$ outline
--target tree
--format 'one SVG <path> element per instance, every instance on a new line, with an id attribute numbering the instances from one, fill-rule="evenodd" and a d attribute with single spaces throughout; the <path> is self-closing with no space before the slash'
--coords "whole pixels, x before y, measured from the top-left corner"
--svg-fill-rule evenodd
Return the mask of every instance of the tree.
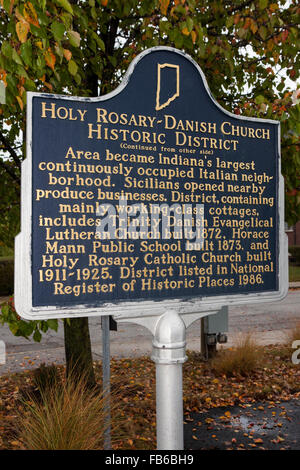
<path id="1" fill-rule="evenodd" d="M 70 94 L 80 96 L 92 96 L 109 92 L 119 84 L 132 59 L 141 51 L 152 46 L 163 45 L 173 46 L 186 51 L 198 62 L 205 74 L 214 97 L 226 109 L 237 114 L 282 120 L 282 165 L 286 187 L 286 220 L 291 224 L 300 219 L 300 197 L 299 114 L 299 102 L 293 102 L 292 91 L 288 88 L 286 76 L 295 81 L 299 76 L 298 23 L 299 7 L 295 0 L 183 0 L 31 0 L 0 0 L 2 7 L 0 14 L 0 78 L 5 82 L 7 102 L 0 107 L 1 132 L 0 141 L 8 159 L 0 158 L 0 166 L 6 173 L 6 182 L 10 179 L 15 191 L 14 201 L 18 200 L 20 173 L 20 163 L 25 156 L 22 140 L 25 130 L 26 91 L 38 91 Z M 73 330 L 70 322 L 70 335 Z"/>

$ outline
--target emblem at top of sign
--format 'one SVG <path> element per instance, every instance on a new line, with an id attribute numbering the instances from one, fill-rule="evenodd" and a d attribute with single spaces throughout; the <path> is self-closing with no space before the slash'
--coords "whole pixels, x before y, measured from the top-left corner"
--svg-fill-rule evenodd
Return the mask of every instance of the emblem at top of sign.
<path id="1" fill-rule="evenodd" d="M 158 111 L 165 108 L 180 95 L 180 84 L 179 73 L 180 69 L 179 65 L 170 64 L 168 63 L 161 64 L 157 63 L 157 82 L 156 101 L 156 105 L 155 109 Z M 170 84 L 166 77 L 163 78 L 163 70 L 169 70 L 167 71 L 173 70 L 175 74 L 175 82 L 174 93 L 163 101 L 162 95 L 162 91 L 164 87 L 169 88 Z"/>

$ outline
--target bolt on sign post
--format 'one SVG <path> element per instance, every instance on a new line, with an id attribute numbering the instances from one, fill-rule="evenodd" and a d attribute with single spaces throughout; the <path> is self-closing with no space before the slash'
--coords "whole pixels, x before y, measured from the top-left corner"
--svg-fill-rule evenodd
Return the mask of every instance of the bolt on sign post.
<path id="1" fill-rule="evenodd" d="M 16 237 L 16 273 L 15 298 L 17 312 L 26 319 L 40 319 L 111 315 L 118 321 L 131 321 L 148 327 L 154 335 L 152 356 L 157 368 L 157 435 L 159 449 L 179 449 L 183 448 L 182 401 L 182 364 L 185 360 L 185 330 L 193 321 L 218 311 L 225 305 L 281 300 L 287 293 L 287 242 L 284 230 L 283 183 L 280 166 L 279 123 L 275 121 L 236 116 L 221 108 L 211 95 L 204 76 L 198 65 L 183 52 L 167 47 L 157 47 L 145 51 L 135 58 L 120 86 L 113 92 L 102 97 L 88 98 L 31 93 L 27 97 L 27 158 L 22 164 L 22 232 Z"/>

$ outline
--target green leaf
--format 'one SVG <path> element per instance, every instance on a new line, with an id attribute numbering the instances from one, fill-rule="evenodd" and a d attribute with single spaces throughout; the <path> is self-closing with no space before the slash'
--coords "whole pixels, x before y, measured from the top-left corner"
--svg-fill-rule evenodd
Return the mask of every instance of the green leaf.
<path id="1" fill-rule="evenodd" d="M 45 11 L 46 5 L 46 0 L 39 0 L 39 3 L 43 11 L 44 9 Z"/>
<path id="2" fill-rule="evenodd" d="M 58 329 L 58 321 L 55 319 L 49 319 L 47 322 L 50 329 L 54 330 L 55 331 L 59 330 Z"/>
<path id="3" fill-rule="evenodd" d="M 9 12 L 11 7 L 11 1 L 9 0 L 4 0 L 3 2 L 3 6 L 6 11 Z"/>
<path id="4" fill-rule="evenodd" d="M 15 337 L 18 331 L 19 327 L 17 323 L 10 323 L 9 326 L 10 331 L 12 332 Z"/>
<path id="5" fill-rule="evenodd" d="M 67 33 L 71 45 L 75 47 L 79 47 L 80 45 L 80 35 L 79 33 L 72 30 L 71 30 Z"/>
<path id="6" fill-rule="evenodd" d="M 114 56 L 108 56 L 108 58 L 110 62 L 113 66 L 114 67 L 118 66 L 117 65 L 117 58 Z"/>
<path id="7" fill-rule="evenodd" d="M 26 42 L 21 45 L 20 49 L 21 53 L 21 57 L 26 65 L 30 66 L 32 63 L 32 47 L 31 42 L 27 40 Z"/>
<path id="8" fill-rule="evenodd" d="M 1 307 L 1 311 L 2 315 L 7 316 L 9 313 L 9 305 L 7 304 L 3 304 Z"/>
<path id="9" fill-rule="evenodd" d="M 12 58 L 13 49 L 11 45 L 10 45 L 8 41 L 4 41 L 2 44 L 1 49 L 1 53 L 2 51 L 3 55 L 10 59 Z"/>
<path id="10" fill-rule="evenodd" d="M 219 49 L 217 45 L 213 45 L 211 51 L 214 56 L 218 50 Z"/>
<path id="11" fill-rule="evenodd" d="M 74 60 L 71 59 L 68 63 L 68 69 L 71 74 L 71 75 L 75 76 L 77 72 L 78 68 L 78 67 Z"/>
<path id="12" fill-rule="evenodd" d="M 105 52 L 105 44 L 103 40 L 98 36 L 95 37 L 97 38 L 95 38 L 98 45 L 103 52 Z"/>
<path id="13" fill-rule="evenodd" d="M 56 41 L 61 41 L 63 38 L 65 31 L 65 27 L 63 23 L 55 21 L 56 22 L 53 22 L 51 26 L 51 30 Z"/>
<path id="14" fill-rule="evenodd" d="M 92 7 L 91 10 L 91 15 L 94 20 L 97 20 L 97 11 L 95 7 Z"/>
<path id="15" fill-rule="evenodd" d="M 183 35 L 177 31 L 176 30 L 175 39 L 175 44 L 176 48 L 180 49 L 182 47 L 183 43 Z"/>
<path id="16" fill-rule="evenodd" d="M 191 32 L 193 28 L 193 21 L 191 17 L 189 17 L 191 16 L 187 17 L 186 21 L 187 27 L 189 32 Z"/>
<path id="17" fill-rule="evenodd" d="M 41 341 L 42 337 L 42 336 L 39 330 L 37 329 L 36 329 L 33 336 L 34 341 L 39 342 Z"/>
<path id="18" fill-rule="evenodd" d="M 42 321 L 41 324 L 41 330 L 44 334 L 45 333 L 48 331 L 49 327 L 47 323 L 47 321 Z"/>
<path id="19" fill-rule="evenodd" d="M 232 27 L 232 26 L 234 22 L 234 17 L 235 16 L 231 15 L 227 17 L 226 22 L 226 27 L 228 28 Z"/>
<path id="20" fill-rule="evenodd" d="M 74 14 L 73 9 L 71 5 L 68 0 L 55 0 L 55 3 L 62 7 L 63 8 L 68 12 L 73 15 Z"/>
<path id="21" fill-rule="evenodd" d="M 262 8 L 262 10 L 266 8 L 268 5 L 268 0 L 259 0 L 259 6 L 261 10 Z"/>
<path id="22" fill-rule="evenodd" d="M 33 80 L 29 79 L 27 79 L 25 83 L 26 90 L 31 91 L 36 91 L 36 86 Z"/>
<path id="23" fill-rule="evenodd" d="M 32 333 L 34 329 L 33 322 L 31 321 L 27 322 L 29 321 L 20 320 L 19 323 L 19 328 L 18 335 L 20 336 L 29 337 Z"/>
<path id="24" fill-rule="evenodd" d="M 21 65 L 23 65 L 22 61 L 20 57 L 15 49 L 13 49 L 12 52 L 12 60 L 18 64 Z"/>
<path id="25" fill-rule="evenodd" d="M 258 31 L 262 39 L 265 40 L 267 36 L 267 29 L 263 26 L 261 26 Z"/>
<path id="26" fill-rule="evenodd" d="M 79 85 L 81 84 L 81 78 L 80 74 L 77 73 L 75 76 L 75 80 L 78 86 Z"/>
<path id="27" fill-rule="evenodd" d="M 47 37 L 47 29 L 42 27 L 38 27 L 32 24 L 30 24 L 30 30 L 34 36 L 40 39 L 46 39 Z"/>
<path id="28" fill-rule="evenodd" d="M 259 94 L 256 98 L 255 96 L 255 102 L 258 104 L 262 104 L 265 100 L 264 96 L 260 95 Z"/>
<path id="29" fill-rule="evenodd" d="M 45 60 L 43 55 L 38 55 L 36 62 L 37 66 L 40 72 L 45 66 Z"/>

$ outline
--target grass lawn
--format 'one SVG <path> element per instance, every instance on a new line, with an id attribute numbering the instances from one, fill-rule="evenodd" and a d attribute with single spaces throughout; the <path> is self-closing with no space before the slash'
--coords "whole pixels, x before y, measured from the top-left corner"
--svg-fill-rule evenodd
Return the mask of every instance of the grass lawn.
<path id="1" fill-rule="evenodd" d="M 289 281 L 292 282 L 300 282 L 300 266 L 298 265 L 290 264 L 289 267 Z"/>

